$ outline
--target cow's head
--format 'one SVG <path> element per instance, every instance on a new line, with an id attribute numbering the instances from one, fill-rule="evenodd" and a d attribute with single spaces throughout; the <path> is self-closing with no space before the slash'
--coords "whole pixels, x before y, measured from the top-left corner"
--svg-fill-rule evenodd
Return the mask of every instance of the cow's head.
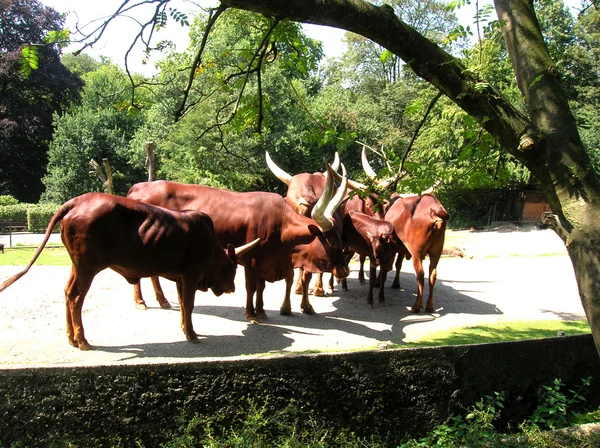
<path id="1" fill-rule="evenodd" d="M 213 262 L 209 269 L 209 273 L 206 284 L 217 297 L 225 293 L 231 293 L 235 292 L 235 277 L 239 258 L 250 250 L 260 242 L 260 237 L 252 242 L 236 248 L 230 243 L 224 251 L 218 250 Z"/>

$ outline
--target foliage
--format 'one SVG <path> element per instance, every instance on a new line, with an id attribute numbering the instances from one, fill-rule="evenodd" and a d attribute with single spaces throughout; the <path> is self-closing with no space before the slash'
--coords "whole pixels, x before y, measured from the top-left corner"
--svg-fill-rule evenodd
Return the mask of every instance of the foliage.
<path id="1" fill-rule="evenodd" d="M 586 401 L 583 394 L 590 384 L 590 378 L 583 378 L 579 387 L 563 392 L 565 385 L 560 379 L 555 379 L 551 385 L 544 385 L 539 398 L 539 402 L 530 419 L 526 419 L 520 426 L 520 433 L 509 435 L 496 432 L 501 420 L 502 412 L 505 407 L 505 397 L 503 392 L 494 392 L 493 396 L 488 395 L 467 410 L 467 414 L 451 417 L 447 423 L 438 426 L 426 436 L 418 440 L 412 440 L 402 445 L 401 448 L 434 447 L 481 447 L 510 446 L 535 447 L 570 446 L 574 447 L 585 446 L 594 446 L 594 440 L 598 441 L 598 435 L 590 435 L 588 440 L 584 437 L 575 439 L 572 444 L 564 441 L 567 437 L 559 433 L 547 433 L 542 436 L 541 430 L 548 429 L 564 428 L 581 419 L 579 410 L 589 417 L 595 414 L 584 411 L 581 405 Z"/>
<path id="2" fill-rule="evenodd" d="M 565 385 L 560 379 L 555 379 L 551 385 L 544 385 L 540 403 L 531 416 L 525 423 L 534 425 L 543 429 L 558 429 L 568 427 L 577 411 L 581 409 L 586 400 L 583 394 L 590 384 L 591 378 L 583 378 L 579 387 L 575 389 L 564 390 Z"/>
<path id="3" fill-rule="evenodd" d="M 41 204 L 31 205 L 27 210 L 27 219 L 28 231 L 33 232 L 44 232 L 53 215 L 58 209 L 60 205 L 56 204 L 45 203 Z"/>
<path id="4" fill-rule="evenodd" d="M 244 404 L 237 417 L 233 422 L 224 424 L 218 417 L 203 417 L 196 415 L 182 427 L 181 435 L 174 438 L 170 443 L 166 444 L 166 448 L 177 447 L 195 447 L 216 448 L 225 446 L 235 448 L 242 447 L 265 448 L 275 446 L 294 448 L 309 447 L 364 447 L 368 446 L 374 448 L 386 446 L 384 441 L 373 439 L 363 439 L 345 431 L 337 432 L 329 428 L 310 412 L 298 409 L 293 400 L 281 409 L 276 409 L 268 402 L 258 406 L 254 401 Z"/>
<path id="5" fill-rule="evenodd" d="M 19 203 L 19 201 L 17 199 L 10 195 L 0 195 L 0 206 L 10 205 L 14 205 Z"/>
<path id="6" fill-rule="evenodd" d="M 0 190 L 22 201 L 34 202 L 38 200 L 43 189 L 41 181 L 47 162 L 48 143 L 52 137 L 53 112 L 61 113 L 72 103 L 78 100 L 78 93 L 82 85 L 81 80 L 66 69 L 59 60 L 61 44 L 55 40 L 45 38 L 50 31 L 62 29 L 63 19 L 54 9 L 43 6 L 38 0 L 5 0 L 0 3 L 0 51 L 0 152 Z"/>
<path id="7" fill-rule="evenodd" d="M 132 184 L 145 179 L 144 166 L 131 164 L 130 142 L 137 129 L 144 123 L 145 114 L 130 113 L 128 109 L 128 82 L 124 73 L 116 66 L 106 61 L 95 70 L 84 75 L 86 85 L 83 92 L 81 105 L 60 117 L 56 117 L 56 128 L 49 154 L 48 173 L 43 179 L 46 189 L 42 200 L 61 203 L 75 196 L 92 191 L 103 191 L 102 181 L 90 173 L 89 161 L 93 159 L 102 164 L 102 159 L 107 158 L 111 166 L 115 193 L 124 195 Z M 144 96 L 137 96 L 138 100 L 143 100 Z"/>
<path id="8" fill-rule="evenodd" d="M 468 409 L 466 416 L 453 416 L 448 423 L 440 425 L 433 430 L 425 437 L 418 440 L 413 440 L 404 444 L 399 448 L 429 448 L 463 446 L 473 446 L 474 443 L 480 443 L 485 446 L 489 440 L 493 440 L 496 436 L 496 432 L 494 424 L 499 418 L 504 407 L 504 393 L 500 392 L 494 392 L 494 396 L 487 395 Z"/>
<path id="9" fill-rule="evenodd" d="M 19 203 L 10 205 L 0 206 L 0 221 L 12 221 L 27 222 L 27 209 L 32 205 L 25 203 Z"/>

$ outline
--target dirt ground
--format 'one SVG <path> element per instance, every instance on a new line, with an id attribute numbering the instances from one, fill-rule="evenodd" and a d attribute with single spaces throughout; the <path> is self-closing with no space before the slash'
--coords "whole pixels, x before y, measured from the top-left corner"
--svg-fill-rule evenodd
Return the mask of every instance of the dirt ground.
<path id="1" fill-rule="evenodd" d="M 358 265 L 353 264 L 347 293 L 337 288 L 325 297 L 310 297 L 317 315 L 304 315 L 299 310 L 300 296 L 292 296 L 292 316 L 281 316 L 278 311 L 283 298 L 284 282 L 268 283 L 265 293 L 265 307 L 270 319 L 259 324 L 249 324 L 244 317 L 245 292 L 243 270 L 238 270 L 235 293 L 217 298 L 210 293 L 197 292 L 193 319 L 195 329 L 202 339 L 198 344 L 187 343 L 179 327 L 179 312 L 174 284 L 163 279 L 162 284 L 173 307 L 169 310 L 160 309 L 154 300 L 149 279 L 142 282 L 143 291 L 150 310 L 138 311 L 133 304 L 133 287 L 117 274 L 108 269 L 97 276 L 85 301 L 83 319 L 87 339 L 94 348 L 92 352 L 82 352 L 69 346 L 65 333 L 64 287 L 71 268 L 35 266 L 19 281 L 0 294 L 0 367 L 4 368 L 114 364 L 141 364 L 273 356 L 300 352 L 366 350 L 379 349 L 391 343 L 409 344 L 435 331 L 459 326 L 490 323 L 505 320 L 583 320 L 584 314 L 577 292 L 572 266 L 561 241 L 552 231 L 526 227 L 507 226 L 485 231 L 447 231 L 446 245 L 458 247 L 466 253 L 466 258 L 442 258 L 438 267 L 434 314 L 413 314 L 409 312 L 417 291 L 412 263 L 405 262 L 401 272 L 402 291 L 389 289 L 394 271 L 389 273 L 386 291 L 386 306 L 366 307 L 367 286 L 359 284 L 357 278 Z M 0 282 L 19 271 L 22 267 L 0 267 Z M 5 235 L 0 235 L 0 243 L 7 243 Z"/>

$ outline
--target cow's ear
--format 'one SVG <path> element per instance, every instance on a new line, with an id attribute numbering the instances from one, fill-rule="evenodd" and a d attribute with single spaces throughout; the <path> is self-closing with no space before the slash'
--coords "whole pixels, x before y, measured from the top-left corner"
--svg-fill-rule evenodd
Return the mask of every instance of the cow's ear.
<path id="1" fill-rule="evenodd" d="M 323 235 L 322 231 L 316 226 L 312 224 L 309 224 L 308 228 L 312 236 L 319 237 Z"/>
<path id="2" fill-rule="evenodd" d="M 227 245 L 227 249 L 226 251 L 228 256 L 232 261 L 237 262 L 237 259 L 235 247 L 231 244 L 229 244 Z"/>

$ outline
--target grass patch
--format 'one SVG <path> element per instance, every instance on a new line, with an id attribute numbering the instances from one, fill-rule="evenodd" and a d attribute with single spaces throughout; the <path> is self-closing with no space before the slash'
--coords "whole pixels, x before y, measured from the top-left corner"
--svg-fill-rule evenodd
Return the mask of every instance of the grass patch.
<path id="1" fill-rule="evenodd" d="M 0 254 L 0 266 L 25 266 L 29 263 L 38 247 L 22 247 L 18 246 L 11 248 L 5 248 L 4 254 Z M 70 266 L 71 262 L 70 258 L 64 246 L 60 245 L 52 245 L 48 244 L 45 248 L 34 265 L 62 266 Z"/>
<path id="2" fill-rule="evenodd" d="M 435 346 L 458 345 L 499 342 L 503 342 L 556 337 L 560 330 L 567 336 L 586 334 L 591 332 L 589 325 L 585 320 L 576 321 L 542 320 L 540 321 L 509 321 L 483 325 L 455 328 L 445 331 L 434 332 L 419 340 L 409 344 L 413 346 Z M 406 345 L 396 345 L 401 348 Z"/>

